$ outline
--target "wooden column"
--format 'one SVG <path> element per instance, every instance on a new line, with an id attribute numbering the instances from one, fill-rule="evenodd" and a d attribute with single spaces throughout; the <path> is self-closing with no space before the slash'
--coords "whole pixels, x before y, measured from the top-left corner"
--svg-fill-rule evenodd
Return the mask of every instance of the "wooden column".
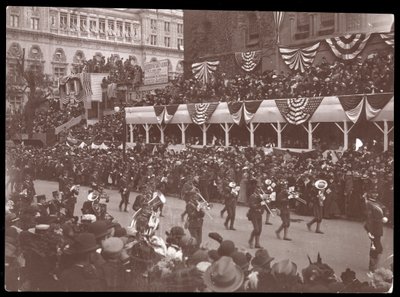
<path id="1" fill-rule="evenodd" d="M 270 123 L 270 124 L 277 133 L 277 146 L 278 148 L 282 148 L 282 139 L 281 135 L 282 131 L 286 128 L 287 124 L 286 122 L 283 127 L 282 127 L 280 122 L 277 122 L 277 126 L 275 127 L 273 123 Z"/>
<path id="2" fill-rule="evenodd" d="M 255 127 L 253 122 L 250 122 L 250 126 L 246 128 L 249 130 L 250 134 L 250 146 L 253 147 L 254 147 L 254 133 L 257 128 L 258 128 L 259 124 L 255 125 Z"/>
<path id="3" fill-rule="evenodd" d="M 224 130 L 225 134 L 225 145 L 226 147 L 229 146 L 229 132 L 230 130 L 233 126 L 233 124 L 229 125 L 229 124 L 225 122 L 224 124 L 220 124 L 221 128 Z"/>
<path id="4" fill-rule="evenodd" d="M 203 146 L 206 146 L 207 142 L 207 131 L 210 126 L 210 124 L 204 124 L 206 123 L 202 124 L 202 126 L 200 126 L 201 129 L 203 133 Z"/>
<path id="5" fill-rule="evenodd" d="M 317 123 L 315 127 L 313 129 L 312 124 L 309 120 L 308 124 L 308 128 L 305 127 L 304 124 L 302 124 L 303 128 L 307 131 L 308 135 L 308 149 L 311 150 L 312 150 L 312 146 L 313 134 L 314 130 L 318 127 L 320 123 Z"/>
<path id="6" fill-rule="evenodd" d="M 128 142 L 133 143 L 133 125 L 131 124 L 129 124 L 130 130 L 130 141 Z"/>
<path id="7" fill-rule="evenodd" d="M 353 124 L 349 129 L 348 124 L 348 122 L 347 121 L 343 121 L 343 128 L 337 123 L 334 124 L 343 132 L 343 150 L 347 150 L 348 148 L 348 135 L 351 130 L 354 126 Z"/>
<path id="8" fill-rule="evenodd" d="M 181 142 L 184 146 L 185 144 L 185 132 L 188 127 L 189 124 L 180 123 L 179 125 L 178 123 L 178 126 L 181 131 Z"/>
<path id="9" fill-rule="evenodd" d="M 149 141 L 149 132 L 152 126 L 146 123 L 146 124 L 143 125 L 142 123 L 143 128 L 144 127 L 146 134 L 146 142 L 148 145 Z"/>
<path id="10" fill-rule="evenodd" d="M 164 140 L 164 131 L 166 127 L 166 126 L 161 125 L 163 124 L 159 125 L 161 124 L 157 124 L 157 126 L 160 131 L 160 141 L 163 145 L 165 141 Z"/>
<path id="11" fill-rule="evenodd" d="M 388 150 L 388 134 L 393 130 L 394 126 L 392 126 L 389 130 L 387 120 L 384 120 L 383 123 L 383 129 L 381 128 L 377 122 L 373 122 L 376 127 L 383 133 L 384 139 L 383 150 L 386 151 Z"/>

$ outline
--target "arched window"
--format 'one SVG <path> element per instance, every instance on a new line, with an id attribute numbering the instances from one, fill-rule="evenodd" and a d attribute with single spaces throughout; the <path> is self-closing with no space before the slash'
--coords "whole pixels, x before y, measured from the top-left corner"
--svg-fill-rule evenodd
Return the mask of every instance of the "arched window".
<path id="1" fill-rule="evenodd" d="M 28 55 L 29 59 L 39 60 L 43 59 L 43 54 L 39 46 L 37 45 L 33 45 L 30 50 Z"/>
<path id="2" fill-rule="evenodd" d="M 84 51 L 78 50 L 77 50 L 74 56 L 73 61 L 74 63 L 79 64 L 83 63 L 84 60 L 85 62 L 85 56 L 83 52 Z"/>
<path id="3" fill-rule="evenodd" d="M 13 42 L 10 46 L 8 51 L 7 52 L 7 56 L 10 58 L 17 58 L 22 56 L 22 51 L 21 47 L 19 43 Z"/>
<path id="4" fill-rule="evenodd" d="M 66 62 L 66 56 L 64 50 L 61 48 L 57 48 L 55 51 L 54 55 L 53 56 L 53 61 L 56 62 L 62 62 L 62 63 Z"/>

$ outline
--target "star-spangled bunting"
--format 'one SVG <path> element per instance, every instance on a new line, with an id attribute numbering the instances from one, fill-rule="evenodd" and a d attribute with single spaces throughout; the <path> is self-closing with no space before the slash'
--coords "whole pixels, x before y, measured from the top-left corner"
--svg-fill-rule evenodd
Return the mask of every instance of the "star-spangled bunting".
<path id="1" fill-rule="evenodd" d="M 394 47 L 394 33 L 392 32 L 388 33 L 384 33 L 380 34 L 380 36 L 385 43 L 393 47 Z"/>
<path id="2" fill-rule="evenodd" d="M 305 98 L 283 99 L 276 99 L 275 102 L 280 112 L 287 122 L 291 124 L 298 125 L 303 123 L 310 119 L 322 101 L 323 97 L 316 97 L 314 98 Z"/>
<path id="3" fill-rule="evenodd" d="M 244 71 L 249 72 L 254 70 L 260 62 L 261 60 L 261 51 L 250 51 L 248 52 L 239 52 L 235 53 L 235 59 L 237 63 Z"/>
<path id="4" fill-rule="evenodd" d="M 202 84 L 207 84 L 211 79 L 211 77 L 215 74 L 213 74 L 216 70 L 220 62 L 219 61 L 215 61 L 209 62 L 210 61 L 206 61 L 198 63 L 193 63 L 192 66 L 192 71 L 196 79 L 201 81 L 204 83 Z"/>
<path id="5" fill-rule="evenodd" d="M 339 58 L 345 60 L 351 60 L 357 57 L 365 47 L 366 44 L 371 34 L 358 33 L 360 34 L 348 34 L 343 36 L 324 39 L 330 47 L 333 53 Z"/>
<path id="6" fill-rule="evenodd" d="M 165 106 L 153 106 L 154 110 L 157 120 L 158 124 L 162 124 L 164 117 L 165 110 Z"/>
<path id="7" fill-rule="evenodd" d="M 293 48 L 295 49 L 289 48 L 279 47 L 279 51 L 284 62 L 288 65 L 291 70 L 299 70 L 303 72 L 312 65 L 313 62 L 320 44 L 319 42 L 311 46 L 303 48 Z"/>
<path id="8" fill-rule="evenodd" d="M 201 125 L 207 122 L 211 117 L 211 116 L 217 107 L 219 103 L 198 103 L 196 104 L 187 104 L 187 108 L 188 110 L 193 123 L 198 124 L 196 125 Z"/>

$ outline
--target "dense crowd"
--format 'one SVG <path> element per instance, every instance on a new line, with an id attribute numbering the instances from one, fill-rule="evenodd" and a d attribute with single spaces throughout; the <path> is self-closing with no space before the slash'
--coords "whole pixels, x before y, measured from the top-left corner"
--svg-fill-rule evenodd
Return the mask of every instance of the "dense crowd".
<path id="1" fill-rule="evenodd" d="M 310 181 L 318 177 L 326 180 L 334 190 L 328 196 L 325 206 L 325 217 L 331 217 L 342 215 L 358 219 L 363 217 L 362 196 L 371 180 L 378 180 L 380 196 L 389 210 L 393 210 L 393 148 L 381 153 L 376 142 L 357 151 L 347 150 L 342 155 L 331 152 L 323 156 L 321 149 L 306 153 L 274 152 L 265 155 L 265 148 L 221 147 L 193 148 L 189 147 L 179 152 L 168 150 L 166 145 L 153 146 L 139 143 L 132 149 L 126 149 L 126 161 L 122 160 L 121 143 L 106 143 L 108 149 L 92 149 L 88 146 L 80 149 L 79 142 L 72 147 L 61 144 L 46 148 L 28 148 L 20 147 L 10 148 L 7 152 L 7 163 L 12 181 L 21 184 L 21 173 L 27 165 L 35 179 L 54 180 L 65 174 L 73 178 L 77 184 L 88 185 L 93 182 L 107 186 L 117 186 L 122 176 L 126 177 L 130 183 L 130 190 L 136 191 L 154 174 L 167 179 L 166 194 L 179 195 L 184 178 L 190 175 L 198 175 L 200 180 L 200 191 L 207 200 L 224 201 L 218 191 L 221 185 L 233 181 L 239 184 L 253 175 L 261 182 L 267 178 L 278 180 L 282 178 L 289 180 L 289 184 L 296 186 L 304 200 L 309 200 L 308 191 L 311 186 Z M 310 209 L 299 204 L 294 207 L 300 214 L 310 214 Z M 388 219 L 392 221 L 392 211 Z"/>
<path id="2" fill-rule="evenodd" d="M 67 122 L 73 118 L 78 116 L 84 113 L 84 107 L 82 102 L 73 104 L 66 105 L 64 109 L 60 109 L 59 101 L 54 99 L 50 99 L 48 103 L 48 108 L 44 109 L 40 108 L 35 111 L 35 115 L 33 123 L 33 133 L 46 133 Z M 6 120 L 6 131 L 9 138 L 8 139 L 16 134 L 22 134 L 28 131 L 26 122 L 25 117 L 22 113 L 16 113 L 12 114 L 9 114 Z"/>
<path id="3" fill-rule="evenodd" d="M 304 97 L 328 96 L 393 92 L 394 80 L 394 72 L 393 53 L 380 52 L 364 60 L 356 59 L 350 62 L 340 62 L 328 63 L 324 57 L 320 64 L 311 66 L 303 73 L 293 71 L 286 74 L 282 71 L 279 75 L 274 71 L 268 71 L 260 75 L 255 74 L 237 75 L 229 79 L 226 74 L 217 72 L 213 80 L 208 84 L 204 85 L 199 81 L 192 79 L 186 80 L 181 77 L 171 81 L 170 86 L 164 89 L 157 89 L 135 105 L 160 105 L 205 102 L 224 102 Z"/>
<path id="4" fill-rule="evenodd" d="M 157 236 L 153 234 L 145 235 L 129 227 L 123 227 L 115 220 L 101 220 L 90 214 L 83 214 L 80 218 L 66 215 L 62 210 L 65 204 L 64 195 L 68 201 L 79 193 L 79 188 L 70 184 L 63 185 L 62 192 L 54 191 L 52 200 L 47 201 L 45 196 L 36 194 L 32 181 L 29 177 L 29 168 L 25 168 L 28 181 L 24 184 L 22 193 L 14 192 L 6 204 L 5 241 L 5 288 L 9 291 L 81 291 L 85 292 L 102 291 L 193 292 L 329 292 L 333 293 L 354 292 L 389 292 L 393 283 L 393 269 L 378 268 L 369 273 L 369 281 L 361 282 L 349 267 L 338 276 L 329 264 L 329 259 L 322 259 L 319 253 L 315 260 L 309 259 L 309 265 L 300 270 L 290 259 L 275 259 L 265 248 L 260 248 L 255 251 L 237 248 L 232 240 L 225 240 L 218 232 L 211 232 L 207 235 L 218 243 L 218 248 L 210 249 L 198 245 L 195 239 L 186 233 L 181 226 L 173 226 L 165 235 Z"/>

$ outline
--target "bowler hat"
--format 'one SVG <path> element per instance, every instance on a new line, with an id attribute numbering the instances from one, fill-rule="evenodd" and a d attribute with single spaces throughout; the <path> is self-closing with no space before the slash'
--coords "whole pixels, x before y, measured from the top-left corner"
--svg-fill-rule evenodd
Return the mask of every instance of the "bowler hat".
<path id="1" fill-rule="evenodd" d="M 204 273 L 204 277 L 203 277 L 205 285 L 212 291 L 217 292 L 233 292 L 240 288 L 243 282 L 244 278 L 244 274 L 240 267 L 234 263 L 231 257 L 223 256 L 212 264 L 207 269 Z"/>
<path id="2" fill-rule="evenodd" d="M 251 261 L 252 266 L 257 267 L 261 267 L 266 264 L 270 263 L 274 258 L 275 257 L 271 257 L 266 249 L 260 249 L 256 251 L 255 256 Z"/>
<path id="3" fill-rule="evenodd" d="M 70 248 L 69 247 L 66 251 L 67 254 L 80 254 L 90 252 L 96 250 L 98 247 L 95 236 L 91 233 L 83 232 L 84 233 L 79 233 L 74 239 L 74 241 Z"/>
<path id="4" fill-rule="evenodd" d="M 248 258 L 245 253 L 237 251 L 235 251 L 231 256 L 234 262 L 243 270 L 247 270 L 249 266 L 250 262 L 249 262 Z"/>
<path id="5" fill-rule="evenodd" d="M 50 225 L 46 224 L 40 224 L 36 225 L 34 228 L 30 228 L 29 227 L 28 232 L 35 234 L 42 234 L 47 232 L 50 227 Z"/>
<path id="6" fill-rule="evenodd" d="M 96 221 L 92 223 L 88 224 L 87 232 L 94 234 L 95 238 L 97 239 L 102 237 L 106 235 L 110 232 L 109 229 L 110 229 L 114 226 L 109 225 L 106 221 L 102 220 L 98 221 Z"/>
<path id="7" fill-rule="evenodd" d="M 235 244 L 230 240 L 225 240 L 223 241 L 222 241 L 217 251 L 220 256 L 231 256 L 232 254 L 235 250 Z"/>

